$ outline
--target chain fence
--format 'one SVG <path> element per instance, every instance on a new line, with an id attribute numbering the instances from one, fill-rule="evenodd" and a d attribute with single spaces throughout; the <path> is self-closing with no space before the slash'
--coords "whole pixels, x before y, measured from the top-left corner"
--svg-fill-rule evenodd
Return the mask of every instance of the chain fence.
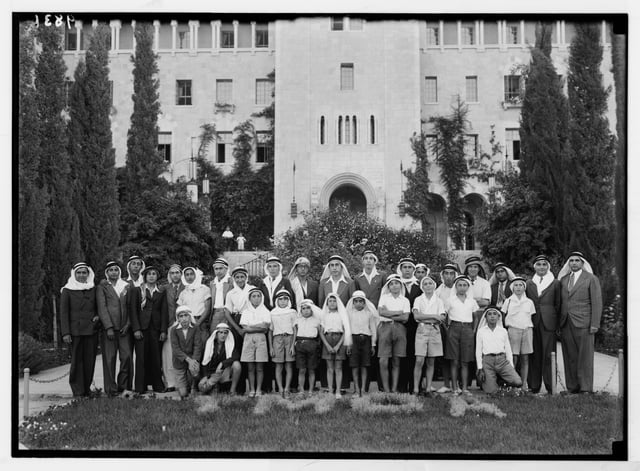
<path id="1" fill-rule="evenodd" d="M 31 376 L 29 376 L 29 380 L 35 383 L 42 383 L 40 384 L 52 383 L 60 380 L 66 377 L 70 374 L 70 368 L 67 372 L 60 376 L 52 379 L 37 379 Z"/>
<path id="2" fill-rule="evenodd" d="M 616 356 L 615 360 L 612 365 L 608 378 L 604 386 L 599 389 L 593 392 L 605 392 L 609 386 L 620 363 L 619 356 Z M 560 371 L 556 366 L 556 379 L 557 383 L 562 389 L 567 390 L 567 388 L 562 379 Z M 620 394 L 623 386 L 622 384 L 618 384 L 618 394 Z"/>

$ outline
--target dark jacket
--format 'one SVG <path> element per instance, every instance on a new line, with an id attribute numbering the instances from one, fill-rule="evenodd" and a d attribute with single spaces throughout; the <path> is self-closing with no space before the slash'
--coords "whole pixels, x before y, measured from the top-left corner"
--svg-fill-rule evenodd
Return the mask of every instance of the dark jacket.
<path id="1" fill-rule="evenodd" d="M 100 323 L 92 319 L 98 315 L 96 296 L 96 287 L 86 290 L 70 290 L 63 287 L 60 302 L 60 312 L 61 336 L 69 335 L 76 336 L 87 335 L 91 335 L 97 331 Z"/>
<path id="2" fill-rule="evenodd" d="M 387 273 L 380 272 L 376 275 L 372 279 L 370 284 L 362 272 L 354 278 L 354 291 L 359 290 L 363 291 L 367 299 L 373 303 L 377 308 L 379 301 L 382 288 L 386 282 L 387 278 Z"/>
<path id="3" fill-rule="evenodd" d="M 490 304 L 497 307 L 499 281 L 491 285 L 491 295 Z M 507 280 L 505 285 L 504 294 L 504 301 L 508 298 L 513 294 L 510 288 L 510 282 L 511 281 Z"/>
<path id="4" fill-rule="evenodd" d="M 296 309 L 296 301 L 295 294 L 289 279 L 283 277 L 276 287 L 273 292 L 274 296 L 279 290 L 284 289 L 288 291 L 290 296 L 292 307 L 294 309 Z M 262 279 L 258 287 L 262 291 L 264 298 L 264 305 L 270 310 L 274 309 L 274 304 L 270 301 L 269 291 L 266 285 Z"/>
<path id="5" fill-rule="evenodd" d="M 580 276 L 570 292 L 568 290 L 569 275 L 564 276 L 561 281 L 561 294 L 562 296 L 560 325 L 562 328 L 570 317 L 574 326 L 578 328 L 599 328 L 602 314 L 602 298 L 600 284 L 597 277 L 583 270 Z"/>
<path id="6" fill-rule="evenodd" d="M 199 329 L 191 325 L 188 329 L 186 339 L 181 328 L 176 328 L 171 330 L 172 361 L 174 369 L 184 369 L 189 368 L 186 359 L 189 357 L 200 362 L 203 351 L 203 345 L 202 336 Z"/>
<path id="7" fill-rule="evenodd" d="M 147 299 L 143 309 L 141 303 L 143 294 L 141 290 L 143 287 L 132 290 L 129 303 L 129 311 L 132 331 L 145 330 L 152 328 L 166 334 L 168 326 L 168 322 L 166 295 L 166 291 L 164 290 L 154 292 L 151 298 Z"/>
<path id="8" fill-rule="evenodd" d="M 227 358 L 225 349 L 224 344 L 220 350 L 220 354 L 216 355 L 217 341 L 214 345 L 214 351 L 211 359 L 209 363 L 204 366 L 204 374 L 208 376 L 214 373 L 221 362 L 223 369 L 227 368 L 232 365 L 233 361 L 240 361 L 239 343 L 235 343 L 233 352 L 229 358 Z"/>
<path id="9" fill-rule="evenodd" d="M 534 327 L 538 327 L 540 321 L 546 331 L 554 331 L 557 329 L 560 316 L 561 302 L 561 283 L 555 278 L 552 283 L 543 290 L 540 296 L 538 296 L 537 285 L 531 280 L 526 281 L 526 295 L 534 304 L 537 313 L 532 317 L 532 322 Z"/>

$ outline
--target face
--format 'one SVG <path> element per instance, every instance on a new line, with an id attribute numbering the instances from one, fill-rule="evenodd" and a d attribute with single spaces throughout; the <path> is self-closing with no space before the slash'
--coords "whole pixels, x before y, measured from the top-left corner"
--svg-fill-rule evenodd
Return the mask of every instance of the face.
<path id="1" fill-rule="evenodd" d="M 329 297 L 327 301 L 327 305 L 330 311 L 331 310 L 337 310 L 337 302 L 335 298 L 336 297 Z"/>
<path id="2" fill-rule="evenodd" d="M 83 267 L 84 268 L 80 268 L 75 271 L 75 280 L 81 283 L 86 283 L 89 275 L 89 271 L 88 269 Z"/>
<path id="3" fill-rule="evenodd" d="M 421 285 L 423 289 L 426 294 L 430 295 L 434 292 L 436 287 L 436 283 L 430 278 L 424 278 Z"/>
<path id="4" fill-rule="evenodd" d="M 218 341 L 223 342 L 225 342 L 229 334 L 229 330 L 224 329 L 217 332 L 216 336 Z"/>
<path id="5" fill-rule="evenodd" d="M 457 294 L 465 294 L 468 290 L 470 285 L 469 284 L 466 280 L 460 280 L 455 284 Z"/>
<path id="6" fill-rule="evenodd" d="M 571 270 L 575 272 L 581 270 L 583 266 L 583 262 L 581 258 L 576 256 L 572 256 L 569 260 L 569 266 Z"/>
<path id="7" fill-rule="evenodd" d="M 399 294 L 402 287 L 401 282 L 394 280 L 389 283 L 388 287 L 390 292 L 395 295 Z"/>
<path id="8" fill-rule="evenodd" d="M 120 272 L 119 268 L 115 266 L 113 266 L 108 268 L 106 272 L 107 276 L 110 280 L 116 280 L 119 278 Z"/>
<path id="9" fill-rule="evenodd" d="M 371 254 L 368 254 L 363 257 L 363 264 L 364 268 L 370 268 L 372 269 L 375 265 L 376 261 L 375 257 Z"/>
<path id="10" fill-rule="evenodd" d="M 181 271 L 177 268 L 173 268 L 169 270 L 169 275 L 171 282 L 176 284 L 180 282 L 181 278 Z"/>
<path id="11" fill-rule="evenodd" d="M 329 270 L 331 275 L 337 277 L 342 273 L 342 265 L 337 261 L 333 261 L 328 264 Z"/>
<path id="12" fill-rule="evenodd" d="M 506 280 L 507 278 L 507 273 L 505 269 L 503 268 L 497 268 L 495 272 L 496 278 L 501 282 Z"/>
<path id="13" fill-rule="evenodd" d="M 272 278 L 274 278 L 278 276 L 280 270 L 280 266 L 278 263 L 274 262 L 269 262 L 267 265 L 267 270 L 269 274 Z"/>
<path id="14" fill-rule="evenodd" d="M 219 279 L 221 279 L 226 275 L 228 268 L 222 265 L 217 265 L 215 266 L 214 267 L 214 272 L 215 276 Z"/>
<path id="15" fill-rule="evenodd" d="M 146 275 L 146 282 L 149 283 L 153 284 L 157 282 L 158 278 L 158 272 L 154 270 L 150 270 Z"/>
<path id="16" fill-rule="evenodd" d="M 277 303 L 278 307 L 282 308 L 286 308 L 289 303 L 289 298 L 287 297 L 282 296 L 278 298 Z"/>
<path id="17" fill-rule="evenodd" d="M 234 276 L 234 280 L 239 287 L 242 288 L 244 287 L 247 280 L 247 275 L 243 273 L 239 272 L 241 273 L 236 273 Z"/>
<path id="18" fill-rule="evenodd" d="M 252 292 L 249 297 L 249 299 L 251 303 L 254 307 L 258 307 L 262 301 L 262 297 L 261 293 L 257 292 Z"/>
<path id="19" fill-rule="evenodd" d="M 477 264 L 473 264 L 468 267 L 468 274 L 471 278 L 475 278 L 478 275 L 479 271 L 479 267 Z"/>
<path id="20" fill-rule="evenodd" d="M 427 272 L 425 268 L 423 267 L 417 267 L 414 273 L 415 277 L 419 280 L 422 280 L 427 274 Z"/>
<path id="21" fill-rule="evenodd" d="M 360 311 L 364 309 L 366 303 L 364 299 L 362 298 L 355 298 L 353 301 L 353 306 L 355 310 Z"/>
<path id="22" fill-rule="evenodd" d="M 405 278 L 411 278 L 414 272 L 414 267 L 410 264 L 402 264 L 400 268 L 401 269 L 402 277 Z"/>
<path id="23" fill-rule="evenodd" d="M 184 272 L 185 281 L 189 284 L 193 283 L 195 281 L 196 275 L 194 270 L 190 269 L 189 269 Z"/>
<path id="24" fill-rule="evenodd" d="M 190 317 L 189 313 L 185 311 L 181 312 L 177 315 L 177 317 L 178 321 L 182 327 L 186 328 L 189 325 Z"/>
<path id="25" fill-rule="evenodd" d="M 312 314 L 312 310 L 310 306 L 309 305 L 305 305 L 301 307 L 301 312 L 302 316 L 306 318 L 311 316 Z"/>
<path id="26" fill-rule="evenodd" d="M 310 269 L 309 265 L 305 264 L 300 264 L 296 266 L 296 274 L 302 277 L 306 277 L 308 274 Z"/>
<path id="27" fill-rule="evenodd" d="M 525 285 L 522 281 L 518 281 L 514 283 L 513 282 L 512 290 L 515 294 L 520 296 L 521 295 L 525 292 Z"/>
<path id="28" fill-rule="evenodd" d="M 540 261 L 535 262 L 534 267 L 535 271 L 538 276 L 545 276 L 549 269 L 549 263 L 543 260 L 538 260 Z"/>
<path id="29" fill-rule="evenodd" d="M 498 312 L 491 310 L 493 311 L 489 311 L 486 315 L 486 319 L 487 323 L 490 327 L 496 327 L 499 316 Z"/>
<path id="30" fill-rule="evenodd" d="M 457 272 L 452 269 L 446 269 L 442 271 L 443 282 L 449 286 L 452 284 L 454 279 L 455 279 L 456 273 Z"/>
<path id="31" fill-rule="evenodd" d="M 129 263 L 129 270 L 131 274 L 138 275 L 142 268 L 142 261 L 138 259 L 135 259 Z"/>

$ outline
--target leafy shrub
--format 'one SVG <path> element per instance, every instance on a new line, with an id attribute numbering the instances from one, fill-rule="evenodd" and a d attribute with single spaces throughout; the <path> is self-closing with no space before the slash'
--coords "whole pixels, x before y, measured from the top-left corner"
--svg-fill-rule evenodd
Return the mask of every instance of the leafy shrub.
<path id="1" fill-rule="evenodd" d="M 30 368 L 30 374 L 36 374 L 43 369 L 45 364 L 45 356 L 42 349 L 42 345 L 32 337 L 23 333 L 19 333 L 18 344 L 18 359 L 20 375 L 22 375 L 25 368 Z"/>
<path id="2" fill-rule="evenodd" d="M 618 349 L 624 348 L 625 330 L 625 322 L 624 313 L 622 309 L 622 300 L 620 295 L 616 295 L 612 303 L 604 308 L 601 323 L 601 327 L 596 336 L 596 349 L 604 353 L 617 354 Z"/>

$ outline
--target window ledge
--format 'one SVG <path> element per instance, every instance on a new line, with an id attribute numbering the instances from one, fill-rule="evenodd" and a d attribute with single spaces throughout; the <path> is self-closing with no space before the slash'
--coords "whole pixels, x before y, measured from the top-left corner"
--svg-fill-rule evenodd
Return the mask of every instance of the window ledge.
<path id="1" fill-rule="evenodd" d="M 522 102 L 514 102 L 502 101 L 501 104 L 504 110 L 506 110 L 512 108 L 521 108 L 522 106 Z"/>
<path id="2" fill-rule="evenodd" d="M 215 103 L 214 108 L 215 106 L 215 110 L 214 113 L 226 113 L 224 112 L 234 113 L 235 111 L 235 106 L 234 104 L 226 103 Z"/>

